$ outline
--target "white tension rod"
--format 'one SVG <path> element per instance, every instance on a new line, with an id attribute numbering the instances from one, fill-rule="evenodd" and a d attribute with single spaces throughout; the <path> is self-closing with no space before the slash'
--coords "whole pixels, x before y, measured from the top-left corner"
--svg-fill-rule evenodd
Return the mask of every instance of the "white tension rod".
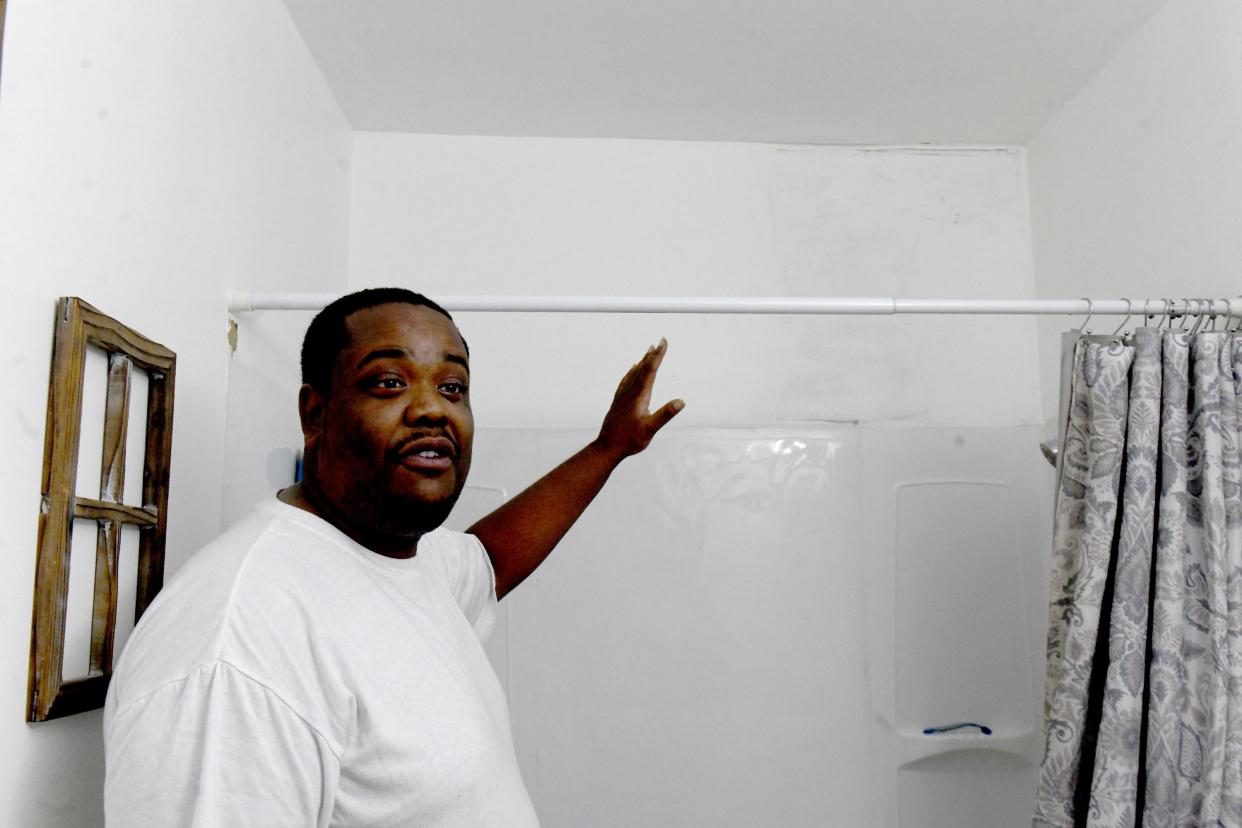
<path id="1" fill-rule="evenodd" d="M 1242 317 L 1242 297 L 1213 299 L 1122 299 L 1006 300 L 781 297 L 665 297 L 643 296 L 628 297 L 590 296 L 448 295 L 430 297 L 449 311 L 480 312 L 651 313 L 706 314 L 815 314 L 879 315 L 912 314 L 1043 315 L 1108 315 L 1157 316 L 1212 315 L 1220 317 Z M 230 313 L 269 310 L 319 310 L 335 299 L 339 294 L 308 294 L 241 292 L 230 296 Z"/>

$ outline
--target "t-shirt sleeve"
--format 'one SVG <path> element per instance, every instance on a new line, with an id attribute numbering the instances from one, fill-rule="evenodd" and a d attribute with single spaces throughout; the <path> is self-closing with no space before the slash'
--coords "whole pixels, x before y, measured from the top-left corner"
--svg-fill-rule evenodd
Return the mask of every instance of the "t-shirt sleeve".
<path id="1" fill-rule="evenodd" d="M 472 534 L 442 530 L 436 533 L 436 542 L 431 550 L 447 582 L 448 588 L 478 637 L 483 641 L 489 637 L 495 622 L 497 603 L 494 573 L 489 556 L 481 541 Z"/>
<path id="2" fill-rule="evenodd" d="M 204 665 L 185 678 L 166 685 L 114 715 L 104 736 L 107 764 L 104 797 L 106 824 L 112 827 L 225 825 L 232 826 L 328 826 L 340 771 L 339 757 L 327 740 L 274 693 L 225 662 Z"/>

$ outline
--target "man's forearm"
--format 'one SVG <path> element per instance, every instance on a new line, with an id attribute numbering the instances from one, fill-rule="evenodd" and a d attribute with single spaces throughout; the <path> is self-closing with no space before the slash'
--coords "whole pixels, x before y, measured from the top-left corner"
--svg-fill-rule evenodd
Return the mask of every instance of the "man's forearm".
<path id="1" fill-rule="evenodd" d="M 496 576 L 496 596 L 501 599 L 530 575 L 545 559 L 602 488 L 610 475 L 625 455 L 596 439 L 502 506 L 470 527 L 468 531 L 478 537 L 489 554 Z"/>

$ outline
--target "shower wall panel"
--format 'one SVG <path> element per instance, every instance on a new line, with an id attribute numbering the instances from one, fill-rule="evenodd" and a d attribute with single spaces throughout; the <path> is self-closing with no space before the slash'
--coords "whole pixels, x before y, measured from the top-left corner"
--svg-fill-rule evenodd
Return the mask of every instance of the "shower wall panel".
<path id="1" fill-rule="evenodd" d="M 809 425 L 753 429 L 682 429 L 662 434 L 647 452 L 626 462 L 546 564 L 505 602 L 489 650 L 509 694 L 520 763 L 546 828 L 670 825 L 754 826 L 905 825 L 939 828 L 941 823 L 898 821 L 898 796 L 916 797 L 935 781 L 936 810 L 948 821 L 963 814 L 942 792 L 984 781 L 978 761 L 942 758 L 943 742 L 923 745 L 909 733 L 925 719 L 972 711 L 999 724 L 1002 739 L 1031 726 L 1038 642 L 1025 611 L 1040 565 L 1038 441 L 1032 429 L 912 429 Z M 588 431 L 485 430 L 478 433 L 471 484 L 451 522 L 463 527 L 588 442 Z M 987 493 L 1002 499 L 979 503 L 975 536 L 958 510 L 942 510 L 910 572 L 898 578 L 899 536 L 918 537 L 910 518 L 935 518 L 938 488 L 893 488 L 927 479 L 989 481 L 999 486 L 953 489 L 950 500 Z M 1002 774 L 1006 793 L 980 813 L 1014 812 L 1031 770 L 1021 744 L 987 774 Z M 996 612 L 1016 600 L 1015 617 L 984 618 L 965 643 L 956 631 L 981 611 L 979 601 Z M 981 681 L 961 676 L 964 643 L 987 654 Z M 918 642 L 941 649 L 913 660 L 901 654 Z M 925 603 L 908 600 L 920 579 L 927 584 Z M 1021 692 L 996 684 L 1012 671 Z M 898 532 L 897 503 L 902 502 L 906 521 Z M 974 549 L 976 536 L 999 549 Z M 969 737 L 949 737 L 959 752 Z M 996 504 L 1012 504 L 1011 521 Z"/>
<path id="2" fill-rule="evenodd" d="M 962 429 L 867 427 L 861 429 L 863 532 L 869 590 L 867 635 L 872 656 L 871 687 L 873 791 L 891 793 L 873 796 L 870 826 L 881 828 L 943 828 L 971 825 L 1005 828 L 1030 825 L 1039 757 L 1047 574 L 1050 559 L 1052 471 L 1038 449 L 1042 431 L 1032 427 Z"/>

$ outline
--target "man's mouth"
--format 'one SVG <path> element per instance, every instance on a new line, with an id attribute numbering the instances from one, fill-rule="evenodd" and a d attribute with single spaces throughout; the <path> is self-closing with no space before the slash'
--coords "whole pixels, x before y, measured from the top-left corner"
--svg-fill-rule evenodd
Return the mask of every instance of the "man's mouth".
<path id="1" fill-rule="evenodd" d="M 456 449 L 451 440 L 441 437 L 428 437 L 412 440 L 403 445 L 398 453 L 398 462 L 407 468 L 422 471 L 443 471 L 451 468 L 456 455 Z"/>

